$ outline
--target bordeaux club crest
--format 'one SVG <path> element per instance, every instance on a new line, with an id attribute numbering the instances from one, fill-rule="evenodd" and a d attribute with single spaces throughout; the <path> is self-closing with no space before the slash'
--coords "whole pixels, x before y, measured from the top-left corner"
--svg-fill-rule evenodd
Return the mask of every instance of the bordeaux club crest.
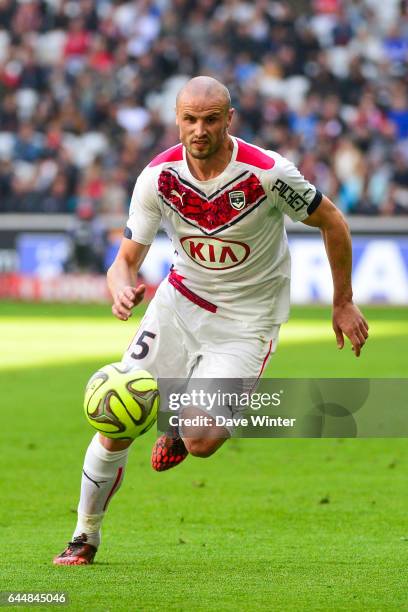
<path id="1" fill-rule="evenodd" d="M 243 209 L 245 205 L 245 195 L 244 191 L 231 191 L 229 194 L 229 200 L 230 204 L 234 209 L 239 210 Z"/>

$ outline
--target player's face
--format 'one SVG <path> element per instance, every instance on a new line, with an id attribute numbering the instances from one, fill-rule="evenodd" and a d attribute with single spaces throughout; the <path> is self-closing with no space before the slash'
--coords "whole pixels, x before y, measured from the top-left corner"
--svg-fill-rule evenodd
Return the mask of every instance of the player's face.
<path id="1" fill-rule="evenodd" d="M 177 123 L 180 133 L 180 140 L 191 156 L 197 159 L 207 159 L 217 152 L 220 147 L 225 140 L 232 118 L 233 110 L 225 108 L 225 103 L 220 101 L 211 101 L 195 99 L 182 99 L 179 103 L 177 109 Z"/>

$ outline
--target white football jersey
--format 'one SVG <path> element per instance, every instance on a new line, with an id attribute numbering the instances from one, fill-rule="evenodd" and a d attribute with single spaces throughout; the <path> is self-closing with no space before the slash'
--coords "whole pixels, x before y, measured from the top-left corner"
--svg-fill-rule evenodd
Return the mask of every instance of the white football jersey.
<path id="1" fill-rule="evenodd" d="M 159 155 L 141 172 L 134 189 L 125 237 L 145 245 L 151 244 L 161 223 L 174 245 L 174 263 L 167 280 L 187 298 L 209 311 L 257 324 L 263 328 L 286 321 L 289 313 L 290 281 L 290 258 L 283 217 L 286 213 L 295 221 L 306 219 L 321 202 L 322 194 L 304 178 L 291 162 L 275 152 L 264 150 L 232 136 L 234 147 L 230 162 L 223 172 L 215 178 L 200 182 L 190 173 L 184 148 L 180 143 Z"/>

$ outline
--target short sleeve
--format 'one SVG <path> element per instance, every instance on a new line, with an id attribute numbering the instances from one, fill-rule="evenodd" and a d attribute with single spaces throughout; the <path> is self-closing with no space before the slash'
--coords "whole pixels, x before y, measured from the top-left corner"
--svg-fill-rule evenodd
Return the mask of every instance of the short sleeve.
<path id="1" fill-rule="evenodd" d="M 281 157 L 277 169 L 277 174 L 272 183 L 271 191 L 274 205 L 282 212 L 286 214 L 294 221 L 303 221 L 318 207 L 322 199 L 322 194 L 314 185 L 307 181 L 294 164 L 285 158 Z"/>
<path id="2" fill-rule="evenodd" d="M 150 245 L 153 241 L 159 227 L 161 219 L 161 213 L 157 198 L 155 184 L 155 174 L 147 167 L 137 179 L 132 196 L 130 205 L 129 216 L 125 229 L 124 236 L 141 244 Z"/>

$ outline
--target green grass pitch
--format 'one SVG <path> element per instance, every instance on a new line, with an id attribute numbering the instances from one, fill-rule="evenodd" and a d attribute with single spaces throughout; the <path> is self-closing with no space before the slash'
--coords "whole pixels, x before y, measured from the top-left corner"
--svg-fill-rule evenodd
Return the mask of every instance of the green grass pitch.
<path id="1" fill-rule="evenodd" d="M 156 433 L 152 431 L 136 442 L 130 457 L 125 485 L 112 502 L 104 526 L 102 546 L 93 567 L 53 567 L 51 558 L 62 549 L 73 530 L 84 449 L 92 433 L 82 414 L 82 392 L 87 378 L 100 366 L 118 359 L 132 336 L 141 310 L 127 323 L 116 322 L 107 307 L 1 304 L 0 309 L 0 377 L 3 442 L 0 447 L 1 481 L 0 529 L 1 552 L 0 591 L 67 591 L 71 610 L 124 611 L 307 610 L 407 610 L 406 577 L 408 554 L 407 492 L 408 484 L 408 442 L 402 439 L 352 440 L 231 440 L 210 459 L 189 458 L 182 466 L 159 475 L 150 469 L 150 450 Z M 349 347 L 339 352 L 330 328 L 330 311 L 325 308 L 293 308 L 291 321 L 282 329 L 280 345 L 266 375 L 280 377 L 407 377 L 408 368 L 408 321 L 402 309 L 365 308 L 372 333 L 360 359 L 355 358 Z"/>

